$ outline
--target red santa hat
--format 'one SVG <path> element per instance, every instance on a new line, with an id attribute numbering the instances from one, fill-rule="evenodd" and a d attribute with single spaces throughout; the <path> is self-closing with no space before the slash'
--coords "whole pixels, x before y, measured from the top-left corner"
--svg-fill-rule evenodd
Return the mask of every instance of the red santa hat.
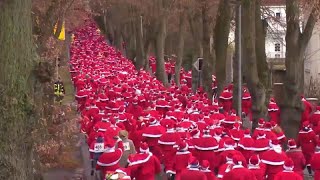
<path id="1" fill-rule="evenodd" d="M 304 121 L 303 123 L 303 127 L 310 127 L 310 122 L 308 121 Z"/>
<path id="2" fill-rule="evenodd" d="M 245 137 L 246 136 L 250 136 L 251 132 L 250 133 L 250 129 L 245 129 L 244 132 Z"/>
<path id="3" fill-rule="evenodd" d="M 199 162 L 196 157 L 192 156 L 191 158 L 190 156 L 189 162 L 189 166 L 194 167 L 198 167 L 199 166 Z"/>
<path id="4" fill-rule="evenodd" d="M 179 143 L 178 146 L 178 150 L 181 151 L 187 151 L 188 149 L 188 144 L 185 142 L 183 141 Z"/>
<path id="5" fill-rule="evenodd" d="M 293 171 L 294 167 L 294 163 L 291 158 L 287 158 L 289 159 L 286 159 L 283 166 L 284 170 L 289 171 Z"/>
<path id="6" fill-rule="evenodd" d="M 271 121 L 270 123 L 272 128 L 276 127 L 277 125 L 278 124 L 274 121 Z"/>
<path id="7" fill-rule="evenodd" d="M 228 153 L 226 157 L 226 161 L 228 162 L 232 162 L 233 160 L 233 154 L 232 153 Z"/>
<path id="8" fill-rule="evenodd" d="M 297 147 L 296 143 L 294 139 L 289 139 L 288 142 L 288 147 L 289 149 L 293 149 L 297 148 Z"/>
<path id="9" fill-rule="evenodd" d="M 249 160 L 249 165 L 254 166 L 255 166 L 259 165 L 260 161 L 260 159 L 258 155 L 255 154 L 251 156 Z"/>
<path id="10" fill-rule="evenodd" d="M 156 119 L 152 117 L 151 116 L 149 123 L 152 125 L 156 124 L 158 122 L 157 119 Z"/>
<path id="11" fill-rule="evenodd" d="M 227 139 L 224 143 L 224 147 L 227 148 L 234 148 L 235 147 L 235 143 L 234 140 L 230 139 Z"/>
<path id="12" fill-rule="evenodd" d="M 190 132 L 191 137 L 198 136 L 200 136 L 200 131 L 197 129 L 195 129 Z"/>
<path id="13" fill-rule="evenodd" d="M 144 142 L 140 144 L 140 150 L 139 148 L 140 152 L 141 153 L 148 153 L 149 151 L 149 147 L 147 143 Z"/>
<path id="14" fill-rule="evenodd" d="M 202 170 L 209 170 L 210 164 L 208 160 L 204 160 L 200 163 L 202 164 L 200 165 Z"/>
<path id="15" fill-rule="evenodd" d="M 264 128 L 269 129 L 273 128 L 272 127 L 270 122 L 265 122 L 264 127 Z"/>
<path id="16" fill-rule="evenodd" d="M 243 165 L 244 164 L 241 157 L 242 156 L 236 155 L 233 156 L 233 161 L 234 165 Z"/>
<path id="17" fill-rule="evenodd" d="M 262 127 L 263 125 L 264 127 L 265 122 L 266 121 L 262 118 L 261 117 L 258 121 L 258 125 Z"/>

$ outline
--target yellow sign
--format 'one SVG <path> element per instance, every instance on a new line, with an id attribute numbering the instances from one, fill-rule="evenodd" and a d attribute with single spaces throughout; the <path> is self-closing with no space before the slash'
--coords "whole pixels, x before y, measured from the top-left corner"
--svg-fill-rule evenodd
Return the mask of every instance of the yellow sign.
<path id="1" fill-rule="evenodd" d="M 58 38 L 60 40 L 65 40 L 65 22 L 62 23 L 61 31 Z M 54 35 L 56 32 L 58 23 L 57 25 L 57 22 L 54 28 Z"/>

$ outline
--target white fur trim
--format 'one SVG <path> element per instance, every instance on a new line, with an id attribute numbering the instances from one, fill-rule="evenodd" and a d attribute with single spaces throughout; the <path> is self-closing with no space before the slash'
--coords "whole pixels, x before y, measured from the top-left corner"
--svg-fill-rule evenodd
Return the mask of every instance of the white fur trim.
<path id="1" fill-rule="evenodd" d="M 250 148 L 250 150 L 255 151 L 263 151 L 271 149 L 269 148 L 271 147 L 267 147 L 257 148 L 254 147 Z"/>
<path id="2" fill-rule="evenodd" d="M 154 134 L 156 135 L 152 134 L 143 133 L 142 136 L 145 137 L 155 138 L 159 138 L 163 135 L 161 134 Z"/>
<path id="3" fill-rule="evenodd" d="M 313 113 L 316 114 L 320 114 L 320 110 L 317 110 Z"/>
<path id="4" fill-rule="evenodd" d="M 307 131 L 299 131 L 299 133 L 304 134 L 309 133 L 313 131 L 311 128 L 310 130 L 306 132 Z"/>
<path id="5" fill-rule="evenodd" d="M 152 156 L 153 154 L 152 153 L 148 153 L 148 157 L 142 160 L 135 161 L 133 162 L 129 162 L 129 165 L 127 166 L 131 166 L 144 163 L 148 161 Z"/>
<path id="6" fill-rule="evenodd" d="M 167 170 L 166 173 L 166 174 L 170 173 L 171 174 L 176 174 L 176 172 L 171 170 Z"/>
<path id="7" fill-rule="evenodd" d="M 166 142 L 159 140 L 158 139 L 158 143 L 164 145 L 173 145 L 177 142 Z"/>
<path id="8" fill-rule="evenodd" d="M 235 165 L 231 168 L 234 169 L 244 168 L 244 166 L 242 165 Z"/>
<path id="9" fill-rule="evenodd" d="M 120 169 L 118 169 L 114 172 L 125 174 L 123 175 L 127 175 L 127 173 Z"/>
<path id="10" fill-rule="evenodd" d="M 232 99 L 234 97 L 232 96 L 228 98 L 222 96 L 218 97 L 221 99 L 228 100 Z"/>
<path id="11" fill-rule="evenodd" d="M 217 145 L 218 146 L 208 147 L 200 147 L 196 145 L 195 144 L 195 148 L 199 150 L 206 151 L 214 150 L 218 149 L 219 146 Z"/>
<path id="12" fill-rule="evenodd" d="M 268 111 L 278 111 L 280 109 L 271 108 L 273 109 L 268 109 Z"/>
<path id="13" fill-rule="evenodd" d="M 190 154 L 192 152 L 186 151 L 177 151 L 176 154 L 177 155 Z"/>
<path id="14" fill-rule="evenodd" d="M 239 144 L 237 145 L 245 150 L 249 150 L 248 151 L 252 150 L 252 147 L 246 147 L 243 145 L 239 143 Z"/>
<path id="15" fill-rule="evenodd" d="M 120 160 L 122 156 L 119 156 L 121 157 L 117 160 L 111 163 L 108 163 L 106 164 L 99 161 L 96 163 L 100 166 L 112 166 L 117 164 Z"/>
<path id="16" fill-rule="evenodd" d="M 284 134 L 276 138 L 279 140 L 283 139 L 284 137 L 285 139 L 285 135 Z"/>
<path id="17" fill-rule="evenodd" d="M 261 162 L 262 162 L 269 165 L 275 165 L 275 166 L 279 165 L 283 165 L 284 163 L 284 161 L 276 162 L 264 160 L 262 158 Z"/>
<path id="18" fill-rule="evenodd" d="M 199 171 L 199 169 L 197 168 L 190 168 L 189 166 L 188 170 Z"/>
<path id="19" fill-rule="evenodd" d="M 223 175 L 219 174 L 216 176 L 221 179 L 223 178 Z"/>

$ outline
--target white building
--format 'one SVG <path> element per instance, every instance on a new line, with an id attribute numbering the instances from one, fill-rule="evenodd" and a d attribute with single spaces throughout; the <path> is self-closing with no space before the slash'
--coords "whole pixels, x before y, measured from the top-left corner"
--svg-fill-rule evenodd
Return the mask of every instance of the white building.
<path id="1" fill-rule="evenodd" d="M 267 18 L 269 27 L 268 28 L 266 40 L 266 53 L 269 64 L 273 63 L 277 64 L 277 70 L 285 69 L 284 63 L 286 51 L 286 44 L 285 40 L 286 32 L 286 8 L 284 0 L 267 0 L 264 5 L 263 10 L 264 17 Z M 316 26 L 314 30 L 311 38 L 308 45 L 307 50 L 305 53 L 305 83 L 307 86 L 311 82 L 317 81 L 320 82 L 320 31 L 319 26 Z M 308 19 L 301 17 L 301 30 Z"/>

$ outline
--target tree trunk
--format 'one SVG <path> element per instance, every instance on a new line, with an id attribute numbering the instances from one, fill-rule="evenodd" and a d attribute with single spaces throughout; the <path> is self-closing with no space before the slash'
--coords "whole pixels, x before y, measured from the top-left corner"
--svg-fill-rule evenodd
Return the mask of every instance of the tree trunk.
<path id="1" fill-rule="evenodd" d="M 190 14 L 188 17 L 188 20 L 190 25 L 191 33 L 192 35 L 195 48 L 194 49 L 194 56 L 192 60 L 192 65 L 199 57 L 203 57 L 202 37 L 203 30 L 202 29 L 201 15 L 197 14 L 196 14 L 193 19 Z M 199 73 L 193 65 L 192 68 L 192 89 L 194 93 L 197 89 L 200 83 L 199 80 Z"/>
<path id="2" fill-rule="evenodd" d="M 142 68 L 144 68 L 145 62 L 146 61 L 145 56 L 143 36 L 143 31 L 141 23 L 141 19 L 140 18 L 136 20 L 136 24 L 135 25 L 136 29 L 135 33 L 136 33 L 137 46 L 136 53 L 136 61 L 135 66 L 136 64 L 136 69 L 138 70 Z"/>
<path id="3" fill-rule="evenodd" d="M 218 83 L 218 97 L 225 85 L 226 79 L 226 61 L 228 50 L 228 41 L 230 29 L 231 15 L 231 7 L 229 3 L 229 0 L 220 0 L 218 12 L 217 22 L 216 23 L 214 32 L 215 34 L 215 47 L 214 47 L 216 55 L 216 76 Z"/>
<path id="4" fill-rule="evenodd" d="M 239 98 L 238 95 L 239 83 L 238 78 L 239 70 L 238 65 L 239 67 L 239 54 L 240 48 L 239 43 L 240 45 L 239 38 L 240 34 L 239 33 L 240 24 L 239 19 L 240 14 L 238 6 L 235 6 L 236 15 L 235 16 L 236 27 L 235 30 L 235 53 L 233 57 L 233 65 L 232 63 L 233 69 L 233 107 L 234 109 L 238 109 L 238 102 Z"/>
<path id="5" fill-rule="evenodd" d="M 180 73 L 183 57 L 184 47 L 184 43 L 185 25 L 186 25 L 185 18 L 185 12 L 181 12 L 180 16 L 179 29 L 178 46 L 177 55 L 177 59 L 175 65 L 175 82 L 178 87 L 180 87 Z"/>
<path id="6" fill-rule="evenodd" d="M 203 6 L 202 9 L 202 15 L 203 33 L 203 37 L 202 41 L 203 47 L 203 66 L 202 77 L 203 83 L 202 85 L 205 91 L 208 95 L 208 97 L 212 97 L 213 92 L 212 91 L 212 77 L 214 64 L 215 59 L 213 54 L 211 53 L 210 48 L 210 24 L 208 8 L 207 6 Z"/>
<path id="7" fill-rule="evenodd" d="M 252 99 L 253 129 L 256 127 L 258 119 L 261 117 L 264 117 L 265 107 L 265 90 L 263 85 L 260 81 L 258 74 L 257 60 L 256 53 L 256 40 L 255 20 L 256 16 L 255 11 L 255 1 L 251 1 L 243 0 L 242 7 L 243 12 L 242 15 L 242 33 L 242 46 L 242 50 L 243 54 L 242 58 L 244 62 L 244 74 Z M 245 33 L 249 31 L 251 33 Z"/>
<path id="8" fill-rule="evenodd" d="M 123 52 L 122 40 L 121 31 L 120 31 L 118 26 L 115 30 L 114 37 L 115 38 L 114 41 L 114 45 L 118 51 Z"/>
<path id="9" fill-rule="evenodd" d="M 286 18 L 287 22 L 286 43 L 286 59 L 285 63 L 286 67 L 286 72 L 284 84 L 284 101 L 280 102 L 281 112 L 281 124 L 288 138 L 296 138 L 299 130 L 301 118 L 301 113 L 303 109 L 300 95 L 303 94 L 304 88 L 304 64 L 303 57 L 308 43 L 312 35 L 315 24 L 317 20 L 316 16 L 317 10 L 317 6 L 314 6 L 309 17 L 305 27 L 302 34 L 300 31 L 299 10 L 299 0 L 286 0 Z"/>
<path id="10" fill-rule="evenodd" d="M 21 180 L 27 180 L 34 179 L 32 169 L 32 153 L 33 141 L 30 135 L 35 121 L 32 117 L 33 113 L 33 108 L 30 97 L 31 97 L 32 84 L 27 84 L 27 79 L 31 74 L 34 63 L 34 55 L 32 33 L 31 0 L 11 0 L 2 2 L 0 6 L 0 38 L 2 43 L 0 43 L 0 94 L 0 151 L 0 179 Z"/>
<path id="11" fill-rule="evenodd" d="M 155 46 L 156 64 L 156 76 L 158 80 L 162 82 L 165 86 L 169 86 L 168 81 L 167 75 L 165 70 L 164 51 L 165 42 L 166 36 L 166 18 L 167 17 L 164 16 L 160 17 L 158 26 L 157 31 L 155 42 Z"/>

